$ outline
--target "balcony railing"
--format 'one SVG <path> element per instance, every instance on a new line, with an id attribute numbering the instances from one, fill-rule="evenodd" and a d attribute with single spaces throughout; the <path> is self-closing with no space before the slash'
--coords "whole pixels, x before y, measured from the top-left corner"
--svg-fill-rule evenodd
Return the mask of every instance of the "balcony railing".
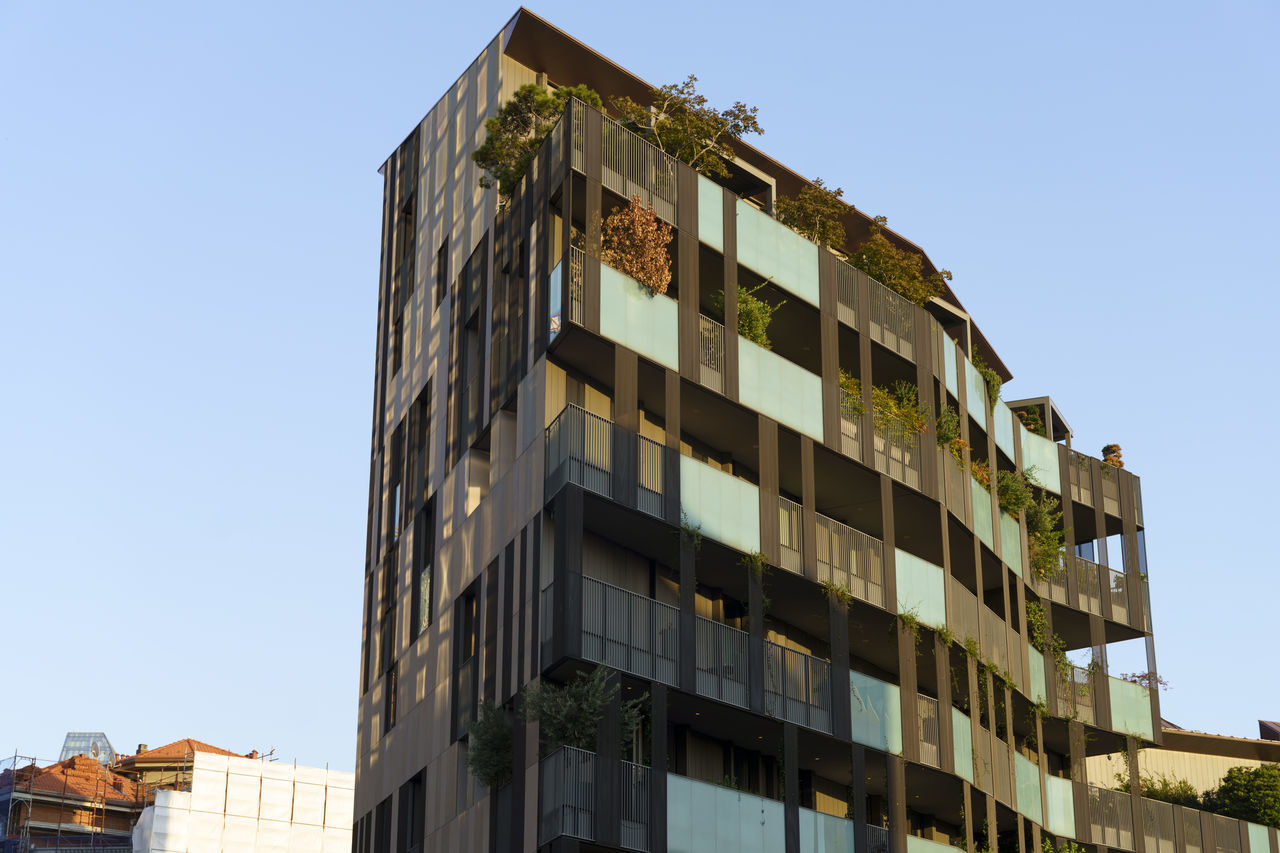
<path id="1" fill-rule="evenodd" d="M 647 851 L 651 850 L 650 837 L 650 822 L 651 772 L 649 767 L 627 761 L 621 761 L 621 808 L 620 837 L 621 847 L 637 851 Z"/>
<path id="2" fill-rule="evenodd" d="M 1103 568 L 1098 564 L 1081 557 L 1076 556 L 1071 558 L 1075 574 L 1078 593 L 1078 602 L 1079 609 L 1098 615 L 1102 614 L 1101 603 L 1101 575 Z"/>
<path id="3" fill-rule="evenodd" d="M 940 767 L 940 732 L 938 703 L 937 699 L 917 693 L 918 729 L 921 762 L 936 767 Z"/>
<path id="4" fill-rule="evenodd" d="M 969 520 L 966 501 L 966 497 L 970 491 L 971 476 L 961 463 L 947 449 L 940 447 L 937 450 L 937 469 L 939 481 L 939 492 L 945 495 L 946 506 L 955 516 L 968 526 Z"/>
<path id="5" fill-rule="evenodd" d="M 875 465 L 876 470 L 886 473 L 894 479 L 918 489 L 921 488 L 919 434 L 907 429 L 900 420 L 891 417 L 883 419 L 883 425 L 876 425 L 874 433 Z"/>
<path id="6" fill-rule="evenodd" d="M 1118 469 L 1114 466 L 1104 463 L 1100 465 L 1101 477 L 1101 488 L 1104 512 L 1117 516 L 1120 516 Z"/>
<path id="7" fill-rule="evenodd" d="M 1180 809 L 1183 842 L 1185 853 L 1204 853 L 1202 827 L 1199 811 L 1186 808 Z"/>
<path id="8" fill-rule="evenodd" d="M 998 738 L 993 741 L 992 751 L 993 761 L 994 793 L 997 799 L 1005 803 L 1011 803 L 1013 785 L 1011 772 L 1010 753 L 1008 744 Z"/>
<path id="9" fill-rule="evenodd" d="M 568 271 L 567 282 L 569 302 L 569 320 L 579 324 L 583 324 L 585 315 L 583 299 L 584 289 L 585 253 L 583 249 L 576 247 L 570 247 L 568 255 Z"/>
<path id="10" fill-rule="evenodd" d="M 803 511 L 800 504 L 780 496 L 779 501 L 780 545 L 780 568 L 799 573 L 803 572 L 802 547 L 802 525 Z"/>
<path id="11" fill-rule="evenodd" d="M 1130 851 L 1134 849 L 1133 822 L 1129 795 L 1120 792 L 1089 785 L 1088 810 L 1092 843 Z"/>
<path id="12" fill-rule="evenodd" d="M 1142 798 L 1141 802 L 1146 853 L 1172 853 L 1176 852 L 1174 809 L 1169 803 Z"/>
<path id="13" fill-rule="evenodd" d="M 1115 621 L 1129 624 L 1128 610 L 1127 578 L 1123 572 L 1106 567 L 1104 574 L 1107 580 L 1108 592 L 1110 599 L 1112 617 Z"/>
<path id="14" fill-rule="evenodd" d="M 1240 853 L 1241 849 L 1239 822 L 1235 819 L 1221 815 L 1214 815 L 1214 838 L 1218 853 Z"/>
<path id="15" fill-rule="evenodd" d="M 766 640 L 764 655 L 765 678 L 764 691 L 767 711 L 773 716 L 825 732 L 831 732 L 831 665 L 828 661 Z"/>
<path id="16" fill-rule="evenodd" d="M 969 639 L 977 641 L 980 636 L 977 596 L 968 590 L 958 579 L 950 578 L 950 594 L 948 604 L 948 625 L 952 633 L 962 644 Z"/>
<path id="17" fill-rule="evenodd" d="M 582 579 L 582 658 L 647 678 L 651 678 L 674 686 L 678 683 L 679 663 L 679 609 L 584 575 Z"/>
<path id="18" fill-rule="evenodd" d="M 749 635 L 745 632 L 699 616 L 696 623 L 696 683 L 697 693 L 744 707 L 748 706 L 749 686 L 749 663 L 748 647 Z"/>
<path id="19" fill-rule="evenodd" d="M 1034 578 L 1034 587 L 1040 596 L 1065 605 L 1068 599 L 1066 580 L 1067 571 L 1064 564 L 1060 562 L 1059 571 L 1054 575 L 1046 579 Z"/>
<path id="20" fill-rule="evenodd" d="M 607 497 L 612 496 L 612 482 L 613 422 L 571 404 L 562 411 L 547 429 L 546 450 L 547 492 L 552 493 L 566 483 L 574 483 Z"/>
<path id="21" fill-rule="evenodd" d="M 839 390 L 840 398 L 841 448 L 843 453 L 859 461 L 863 460 L 860 433 L 861 416 L 856 413 L 862 401 L 855 399 L 854 395 L 843 388 Z"/>
<path id="22" fill-rule="evenodd" d="M 661 519 L 664 515 L 664 445 L 644 436 L 637 436 L 638 454 L 637 508 Z"/>
<path id="23" fill-rule="evenodd" d="M 725 329 L 722 324 L 704 315 L 699 315 L 699 348 L 700 382 L 707 387 L 719 392 L 724 393 L 724 365 Z"/>
<path id="24" fill-rule="evenodd" d="M 819 514 L 817 518 L 817 558 L 818 580 L 830 582 L 846 589 L 857 598 L 881 607 L 885 606 L 883 583 L 883 543 L 876 539 L 843 523 Z"/>
<path id="25" fill-rule="evenodd" d="M 1092 680 L 1088 669 L 1072 665 L 1067 673 L 1058 672 L 1058 685 L 1059 713 L 1065 716 L 1077 718 L 1086 723 L 1092 724 L 1095 720 L 1092 692 Z"/>
<path id="26" fill-rule="evenodd" d="M 870 326 L 872 338 L 910 361 L 914 361 L 914 326 L 915 308 L 914 304 L 872 279 L 868 279 L 870 286 Z"/>
<path id="27" fill-rule="evenodd" d="M 568 836 L 590 841 L 594 838 L 596 759 L 595 753 L 566 746 L 558 749 L 540 762 L 539 773 L 539 845 L 545 844 L 558 837 Z"/>
<path id="28" fill-rule="evenodd" d="M 869 853 L 889 853 L 889 833 L 887 829 L 883 827 L 867 825 L 868 847 Z"/>
<path id="29" fill-rule="evenodd" d="M 863 273 L 847 263 L 839 260 L 836 264 L 837 302 L 837 319 L 842 322 L 852 327 L 856 327 L 856 318 L 858 302 L 858 292 L 859 278 L 866 277 Z"/>
<path id="30" fill-rule="evenodd" d="M 1090 470 L 1092 458 L 1087 455 L 1071 449 L 1069 456 L 1069 477 L 1072 499 L 1081 503 L 1092 506 L 1093 501 L 1091 475 Z"/>
<path id="31" fill-rule="evenodd" d="M 985 645 L 992 662 L 1002 670 L 1009 670 L 1008 637 L 1005 620 L 984 604 L 980 608 L 980 614 L 986 639 Z"/>

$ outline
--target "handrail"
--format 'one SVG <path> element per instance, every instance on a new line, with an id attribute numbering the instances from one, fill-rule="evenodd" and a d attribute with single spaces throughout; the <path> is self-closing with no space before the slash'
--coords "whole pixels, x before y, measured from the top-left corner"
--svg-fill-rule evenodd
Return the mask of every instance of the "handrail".
<path id="1" fill-rule="evenodd" d="M 830 661 L 765 640 L 765 681 L 764 690 L 767 710 L 773 716 L 826 732 L 831 732 L 831 666 Z"/>
<path id="2" fill-rule="evenodd" d="M 780 568 L 797 573 L 803 573 L 803 540 L 802 531 L 803 509 L 801 505 L 787 498 L 779 496 L 780 564 Z"/>
<path id="3" fill-rule="evenodd" d="M 679 672 L 679 608 L 588 576 L 582 576 L 582 654 L 585 659 L 675 686 Z"/>
<path id="4" fill-rule="evenodd" d="M 818 580 L 829 582 L 846 589 L 858 598 L 881 607 L 885 606 L 883 582 L 883 543 L 863 532 L 819 513 L 817 517 L 817 554 Z"/>

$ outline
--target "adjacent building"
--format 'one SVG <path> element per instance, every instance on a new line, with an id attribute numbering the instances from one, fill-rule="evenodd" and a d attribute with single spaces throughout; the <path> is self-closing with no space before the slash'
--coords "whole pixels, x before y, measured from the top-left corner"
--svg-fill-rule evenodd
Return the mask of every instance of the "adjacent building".
<path id="1" fill-rule="evenodd" d="M 750 145 L 735 143 L 729 177 L 712 180 L 657 150 L 598 110 L 572 100 L 508 202 L 482 187 L 470 154 L 485 137 L 484 122 L 520 85 L 587 85 L 605 96 L 650 97 L 647 83 L 521 8 L 383 164 L 383 223 L 369 493 L 353 849 L 357 851 L 715 850 L 1033 853 L 1049 843 L 1153 853 L 1174 849 L 1279 853 L 1275 831 L 1145 801 L 1091 775 L 1088 758 L 1156 745 L 1162 738 L 1158 693 L 1108 672 L 1108 648 L 1123 642 L 1146 646 L 1149 684 L 1157 684 L 1141 490 L 1136 474 L 1074 449 L 1067 421 L 1047 395 L 1006 402 L 989 393 L 984 364 L 1004 381 L 1013 377 L 953 290 L 917 306 L 776 221 L 775 201 L 807 186 L 803 177 Z M 550 742 L 518 716 L 523 690 L 536 679 L 560 684 L 601 665 L 618 688 L 589 751 Z M 635 196 L 673 227 L 671 288 L 656 297 L 601 260 L 600 222 Z M 1025 515 L 1007 513 L 983 481 L 1030 470 L 1064 510 L 1065 559 L 1045 572 L 1034 570 Z M 511 781 L 490 791 L 468 772 L 469 724 L 488 702 L 512 720 Z M 877 408 L 873 390 L 914 387 L 928 414 L 919 435 Z M 738 334 L 738 287 L 777 305 L 765 347 Z M 872 220 L 851 207 L 843 219 L 852 246 L 867 238 Z M 956 411 L 962 443 L 937 441 L 939 412 Z M 622 734 L 622 701 L 639 696 L 644 721 Z"/>

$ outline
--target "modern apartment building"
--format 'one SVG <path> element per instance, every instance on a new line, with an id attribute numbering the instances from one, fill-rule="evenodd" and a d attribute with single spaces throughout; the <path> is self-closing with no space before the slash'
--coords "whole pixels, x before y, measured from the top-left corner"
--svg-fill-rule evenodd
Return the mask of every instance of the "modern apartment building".
<path id="1" fill-rule="evenodd" d="M 1088 777 L 1087 756 L 1135 751 L 1160 740 L 1159 694 L 1108 673 L 1108 646 L 1145 642 L 1151 684 L 1155 676 L 1139 478 L 1072 448 L 1068 422 L 1048 397 L 992 402 L 979 363 L 1012 377 L 953 291 L 917 306 L 775 220 L 773 203 L 806 187 L 805 178 L 742 142 L 725 178 L 712 180 L 657 150 L 596 109 L 572 100 L 508 203 L 482 187 L 471 159 L 489 117 L 523 84 L 589 86 L 603 95 L 647 100 L 652 87 L 522 8 L 386 160 L 365 582 L 354 841 L 355 851 L 707 850 L 924 853 L 934 848 L 1033 853 L 1046 841 L 1151 853 L 1175 849 L 1280 853 L 1275 831 L 1149 802 Z M 537 680 L 561 684 L 602 665 L 620 691 L 599 719 L 593 750 L 550 743 L 518 715 L 524 687 Z M 600 260 L 600 222 L 636 196 L 673 227 L 671 287 L 656 297 Z M 998 493 L 973 476 L 985 461 L 991 473 L 1029 471 L 1064 506 L 1065 559 L 1043 578 L 1032 570 L 1026 517 L 1002 512 Z M 468 773 L 468 724 L 487 701 L 512 719 L 512 781 L 490 791 Z M 877 413 L 872 389 L 914 384 L 927 413 L 921 434 Z M 765 348 L 739 335 L 735 291 L 756 286 L 776 311 Z M 955 409 L 963 445 L 935 441 L 938 412 Z M 852 246 L 867 238 L 872 221 L 851 207 L 843 219 Z M 622 702 L 639 697 L 644 720 L 628 738 L 621 733 Z M 1059 638 L 1071 663 L 1032 632 Z M 1039 415 L 1040 430 L 1027 429 L 1018 413 Z"/>

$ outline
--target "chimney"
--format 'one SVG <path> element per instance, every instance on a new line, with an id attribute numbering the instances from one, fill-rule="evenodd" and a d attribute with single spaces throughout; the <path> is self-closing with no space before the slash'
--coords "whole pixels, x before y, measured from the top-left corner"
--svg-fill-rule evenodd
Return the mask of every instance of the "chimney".
<path id="1" fill-rule="evenodd" d="M 259 753 L 256 749 L 251 751 L 247 757 L 250 759 L 259 759 Z"/>
<path id="2" fill-rule="evenodd" d="M 148 745 L 144 743 L 139 743 L 137 747 L 137 753 L 140 754 L 148 750 Z"/>

